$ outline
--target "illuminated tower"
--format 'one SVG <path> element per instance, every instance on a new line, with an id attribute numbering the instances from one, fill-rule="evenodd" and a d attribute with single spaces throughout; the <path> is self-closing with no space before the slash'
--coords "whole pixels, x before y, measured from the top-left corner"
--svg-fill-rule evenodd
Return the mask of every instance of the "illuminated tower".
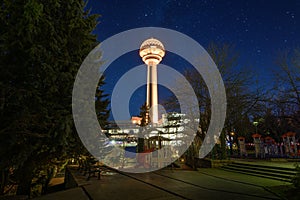
<path id="1" fill-rule="evenodd" d="M 147 66 L 147 98 L 146 102 L 147 106 L 151 109 L 151 116 L 152 124 L 155 124 L 154 125 L 158 123 L 158 100 L 157 79 L 157 66 L 165 55 L 165 50 L 163 45 L 159 40 L 152 38 L 146 40 L 141 44 L 139 54 L 140 55 Z"/>

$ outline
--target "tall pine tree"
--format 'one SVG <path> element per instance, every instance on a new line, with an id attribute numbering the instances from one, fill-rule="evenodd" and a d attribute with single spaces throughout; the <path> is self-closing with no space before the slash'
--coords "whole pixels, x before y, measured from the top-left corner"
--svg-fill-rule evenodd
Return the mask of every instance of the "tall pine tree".
<path id="1" fill-rule="evenodd" d="M 84 149 L 75 130 L 72 115 L 72 89 L 77 71 L 86 56 L 97 43 L 95 35 L 91 34 L 97 24 L 98 15 L 90 15 L 83 0 L 70 0 L 66 1 L 60 0 L 17 0 L 13 1 L 3 0 L 0 6 L 0 106 L 0 168 L 3 174 L 13 167 L 18 187 L 18 194 L 30 195 L 32 180 L 41 170 L 51 167 L 51 163 L 58 159 L 66 159 Z M 5 181 L 2 177 L 1 184 L 2 193 Z M 101 105 L 105 113 L 106 108 L 105 103 Z"/>

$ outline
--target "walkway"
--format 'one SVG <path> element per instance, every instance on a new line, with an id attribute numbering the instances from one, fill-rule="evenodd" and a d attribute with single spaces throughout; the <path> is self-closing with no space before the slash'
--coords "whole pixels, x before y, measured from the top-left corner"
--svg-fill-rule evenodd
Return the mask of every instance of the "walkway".
<path id="1" fill-rule="evenodd" d="M 278 181 L 238 174 L 217 169 L 199 169 L 199 171 L 172 170 L 162 170 L 155 172 L 142 174 L 108 173 L 104 174 L 100 181 L 93 177 L 88 181 L 83 180 L 78 173 L 75 178 L 81 178 L 80 187 L 75 188 L 37 198 L 41 200 L 48 200 L 52 199 L 61 200 L 65 199 L 80 200 L 86 199 L 101 200 L 107 199 L 112 200 L 126 199 L 143 200 L 155 199 L 155 200 L 188 199 L 220 199 L 225 200 L 240 199 L 244 200 L 267 199 L 281 199 L 264 188 L 266 186 L 275 186 L 287 184 L 287 183 Z"/>

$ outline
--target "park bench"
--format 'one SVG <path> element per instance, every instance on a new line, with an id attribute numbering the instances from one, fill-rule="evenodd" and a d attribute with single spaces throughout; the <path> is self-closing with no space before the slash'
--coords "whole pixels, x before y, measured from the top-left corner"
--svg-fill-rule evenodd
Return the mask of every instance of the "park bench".
<path id="1" fill-rule="evenodd" d="M 80 172 L 81 174 L 83 171 L 83 176 L 89 175 L 87 176 L 87 180 L 88 180 L 92 177 L 97 177 L 98 180 L 102 179 L 101 178 L 101 169 L 96 163 L 98 162 L 94 159 L 90 158 L 85 158 L 87 159 L 81 159 L 77 162 L 79 162 L 79 166 L 78 169 Z"/>

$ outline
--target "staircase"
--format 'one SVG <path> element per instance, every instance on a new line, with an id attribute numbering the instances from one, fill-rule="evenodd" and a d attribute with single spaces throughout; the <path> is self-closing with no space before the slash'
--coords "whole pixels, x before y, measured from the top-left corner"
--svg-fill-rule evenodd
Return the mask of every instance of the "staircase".
<path id="1" fill-rule="evenodd" d="M 294 168 L 283 167 L 279 166 L 263 165 L 252 163 L 233 162 L 233 163 L 223 166 L 222 169 L 228 171 L 240 173 L 260 177 L 267 178 L 280 181 L 291 182 L 292 178 L 296 175 L 296 172 Z"/>

